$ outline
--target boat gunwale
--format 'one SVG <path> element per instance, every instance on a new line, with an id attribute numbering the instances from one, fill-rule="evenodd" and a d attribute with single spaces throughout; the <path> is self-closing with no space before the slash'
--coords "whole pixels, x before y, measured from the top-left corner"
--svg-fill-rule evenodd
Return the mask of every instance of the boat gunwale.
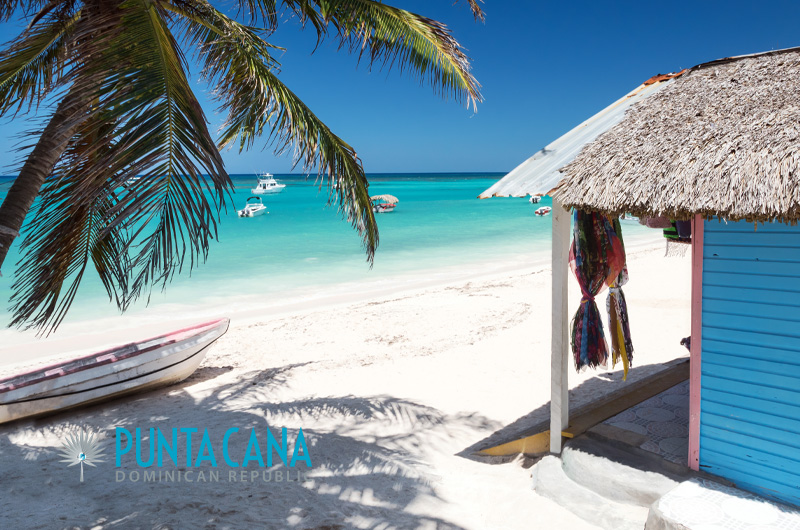
<path id="1" fill-rule="evenodd" d="M 49 399 L 56 399 L 79 395 L 105 388 L 109 388 L 122 385 L 166 371 L 180 366 L 190 362 L 199 355 L 205 355 L 206 350 L 212 345 L 214 341 L 212 341 L 200 347 L 190 355 L 168 365 L 151 370 L 120 381 L 116 381 L 78 390 L 64 392 L 52 395 L 48 394 L 36 394 L 30 397 L 25 398 L 1 404 L 0 406 L 7 406 L 38 402 Z M 137 387 L 133 387 L 120 390 L 108 395 L 113 396 L 118 393 L 125 393 L 135 389 Z"/>
<path id="2" fill-rule="evenodd" d="M 227 317 L 180 329 L 169 333 L 114 347 L 98 352 L 41 367 L 19 374 L 15 374 L 4 379 L 0 379 L 0 394 L 5 393 L 56 378 L 77 373 L 82 371 L 138 356 L 152 351 L 184 341 L 199 334 L 204 330 L 218 327 L 224 322 L 228 326 L 230 321 Z M 190 335 L 182 338 L 177 337 L 167 341 L 163 341 L 146 348 L 131 351 L 114 355 L 114 353 L 140 344 L 163 339 L 197 330 Z M 47 373 L 59 368 L 77 363 L 74 369 L 68 371 L 62 370 L 48 374 Z M 27 377 L 31 379 L 17 384 L 10 383 L 17 379 L 23 379 Z M 34 377 L 41 373 L 42 377 Z"/>

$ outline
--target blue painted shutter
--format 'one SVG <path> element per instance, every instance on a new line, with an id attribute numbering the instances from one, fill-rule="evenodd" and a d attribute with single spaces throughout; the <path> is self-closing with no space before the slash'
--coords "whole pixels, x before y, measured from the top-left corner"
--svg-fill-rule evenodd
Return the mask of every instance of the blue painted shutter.
<path id="1" fill-rule="evenodd" d="M 702 325 L 702 357 L 700 443 L 700 468 L 708 472 L 728 479 L 740 487 L 800 506 L 800 227 L 776 223 L 761 224 L 755 231 L 753 223 L 712 221 L 704 222 Z"/>

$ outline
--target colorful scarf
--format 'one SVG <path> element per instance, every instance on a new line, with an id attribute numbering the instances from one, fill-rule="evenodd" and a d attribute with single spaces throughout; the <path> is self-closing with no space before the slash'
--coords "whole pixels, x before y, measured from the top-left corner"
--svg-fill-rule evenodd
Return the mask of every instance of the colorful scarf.
<path id="1" fill-rule="evenodd" d="M 576 367 L 579 371 L 589 366 L 594 367 L 607 365 L 608 349 L 603 332 L 602 319 L 594 299 L 607 284 L 612 284 L 619 276 L 624 268 L 624 250 L 620 239 L 606 216 L 595 212 L 586 212 L 576 209 L 574 213 L 573 240 L 570 250 L 570 266 L 578 282 L 582 292 L 581 303 L 572 321 L 571 332 L 571 345 Z"/>
<path id="2" fill-rule="evenodd" d="M 612 367 L 622 360 L 624 374 L 623 379 L 627 378 L 628 370 L 632 363 L 633 349 L 630 332 L 626 300 L 621 288 L 628 280 L 628 275 L 623 238 L 619 219 L 614 219 L 613 224 L 613 230 L 614 234 L 609 236 L 618 238 L 621 246 L 623 267 L 618 276 L 609 285 L 609 292 L 606 305 L 609 316 L 609 329 L 611 336 L 611 347 Z"/>

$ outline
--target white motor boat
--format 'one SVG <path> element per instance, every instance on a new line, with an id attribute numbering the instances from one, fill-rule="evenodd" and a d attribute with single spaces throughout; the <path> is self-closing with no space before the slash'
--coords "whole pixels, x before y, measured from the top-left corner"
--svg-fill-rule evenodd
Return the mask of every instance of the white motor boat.
<path id="1" fill-rule="evenodd" d="M 261 197 L 248 197 L 245 207 L 237 212 L 239 217 L 253 217 L 262 215 L 268 212 L 267 207 L 263 203 Z"/>
<path id="2" fill-rule="evenodd" d="M 251 193 L 256 194 L 263 194 L 278 193 L 282 191 L 286 186 L 277 182 L 274 178 L 272 174 L 266 173 L 258 175 L 258 183 L 256 187 L 251 189 Z"/>
<path id="3" fill-rule="evenodd" d="M 536 204 L 540 202 L 542 197 L 541 195 L 531 195 L 529 199 L 529 202 L 532 204 Z"/>
<path id="4" fill-rule="evenodd" d="M 552 208 L 547 206 L 544 206 L 539 208 L 533 213 L 538 216 L 544 216 L 550 214 Z"/>
<path id="5" fill-rule="evenodd" d="M 176 383 L 183 380 L 193 373 L 203 359 L 208 347 L 228 330 L 229 320 L 224 318 L 177 331 L 139 342 L 127 344 L 76 358 L 71 358 L 29 371 L 0 379 L 0 424 L 22 418 L 43 415 L 136 392 Z"/>

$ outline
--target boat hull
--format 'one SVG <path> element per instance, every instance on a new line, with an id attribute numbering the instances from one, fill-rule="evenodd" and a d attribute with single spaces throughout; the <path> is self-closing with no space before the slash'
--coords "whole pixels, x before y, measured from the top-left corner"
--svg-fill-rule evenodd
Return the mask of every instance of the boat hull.
<path id="1" fill-rule="evenodd" d="M 251 189 L 251 193 L 257 195 L 268 194 L 272 194 L 281 192 L 285 188 L 285 184 L 275 188 L 261 189 L 255 188 Z"/>
<path id="2" fill-rule="evenodd" d="M 186 378 L 194 372 L 204 357 L 207 348 L 227 330 L 229 323 L 228 319 L 222 319 L 151 339 L 127 345 L 23 374 L 0 380 L 0 423 L 57 412 L 63 410 L 176 383 Z"/>
<path id="3" fill-rule="evenodd" d="M 263 209 L 255 210 L 239 210 L 238 213 L 239 217 L 253 217 L 260 216 L 268 212 L 266 208 Z"/>

